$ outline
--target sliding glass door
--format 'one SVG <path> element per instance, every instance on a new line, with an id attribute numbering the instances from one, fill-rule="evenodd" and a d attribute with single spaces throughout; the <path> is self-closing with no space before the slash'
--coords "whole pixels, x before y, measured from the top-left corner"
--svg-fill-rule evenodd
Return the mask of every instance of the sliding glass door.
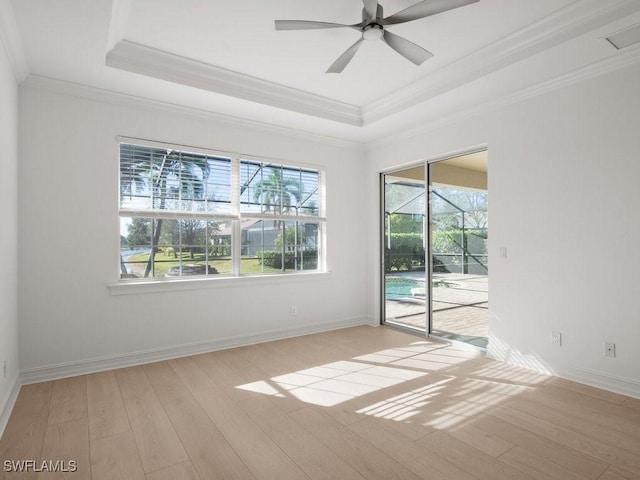
<path id="1" fill-rule="evenodd" d="M 486 348 L 488 335 L 488 260 L 487 252 L 488 226 L 487 152 L 483 151 L 428 164 L 430 200 L 429 204 L 431 261 L 430 266 L 430 335 L 463 342 Z"/>
<path id="2" fill-rule="evenodd" d="M 420 166 L 383 175 L 382 185 L 383 209 L 383 270 L 384 274 L 383 287 L 383 322 L 421 331 L 426 331 L 426 283 L 425 260 L 426 204 L 425 167 Z"/>
<path id="3" fill-rule="evenodd" d="M 488 335 L 488 262 L 487 250 L 488 228 L 487 151 L 483 151 L 382 174 L 382 242 L 383 246 L 382 319 L 385 323 L 421 331 L 433 336 L 464 342 L 480 347 L 486 347 Z"/>

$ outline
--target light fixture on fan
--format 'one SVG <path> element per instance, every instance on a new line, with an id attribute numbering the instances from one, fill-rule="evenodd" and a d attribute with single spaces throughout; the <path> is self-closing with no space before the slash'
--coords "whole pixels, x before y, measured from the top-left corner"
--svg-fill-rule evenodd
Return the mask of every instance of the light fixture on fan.
<path id="1" fill-rule="evenodd" d="M 341 28 L 350 28 L 361 32 L 361 38 L 348 48 L 329 68 L 326 73 L 341 73 L 354 56 L 364 40 L 371 41 L 381 40 L 398 53 L 416 65 L 421 65 L 424 61 L 433 56 L 432 53 L 402 37 L 388 31 L 385 27 L 416 20 L 477 2 L 480 0 L 424 0 L 384 19 L 382 6 L 375 0 L 362 0 L 364 7 L 362 11 L 362 23 L 348 25 L 325 22 L 298 20 L 275 20 L 275 30 L 299 30 Z"/>
<path id="2" fill-rule="evenodd" d="M 369 41 L 375 41 L 381 39 L 384 35 L 384 28 L 380 25 L 375 24 L 371 24 L 366 26 L 363 30 L 362 34 L 362 38 Z"/>

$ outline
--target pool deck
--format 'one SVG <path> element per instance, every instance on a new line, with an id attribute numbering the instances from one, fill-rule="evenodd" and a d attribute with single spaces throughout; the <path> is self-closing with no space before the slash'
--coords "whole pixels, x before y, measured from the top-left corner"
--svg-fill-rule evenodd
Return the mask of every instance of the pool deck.
<path id="1" fill-rule="evenodd" d="M 433 333 L 440 336 L 462 340 L 481 347 L 486 347 L 488 332 L 488 276 L 484 275 L 460 274 L 433 274 L 434 283 L 441 282 L 446 286 L 433 287 Z M 390 299 L 386 301 L 386 317 L 388 322 L 397 324 L 425 329 L 426 317 L 426 298 L 422 296 L 410 296 L 397 299 Z M 424 279 L 424 272 L 408 272 L 389 275 L 395 277 L 418 279 Z"/>

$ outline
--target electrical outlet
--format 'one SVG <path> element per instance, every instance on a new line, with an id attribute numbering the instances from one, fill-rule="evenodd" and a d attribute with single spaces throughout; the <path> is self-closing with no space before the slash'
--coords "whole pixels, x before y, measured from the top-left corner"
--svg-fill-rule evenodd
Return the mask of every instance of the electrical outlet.
<path id="1" fill-rule="evenodd" d="M 297 315 L 298 312 L 297 307 L 298 306 L 291 306 L 291 315 L 293 316 Z"/>
<path id="2" fill-rule="evenodd" d="M 616 356 L 616 347 L 615 343 L 611 342 L 605 342 L 605 356 L 615 358 Z"/>
<path id="3" fill-rule="evenodd" d="M 553 331 L 551 335 L 551 344 L 557 346 L 562 346 L 562 336 L 561 332 Z"/>

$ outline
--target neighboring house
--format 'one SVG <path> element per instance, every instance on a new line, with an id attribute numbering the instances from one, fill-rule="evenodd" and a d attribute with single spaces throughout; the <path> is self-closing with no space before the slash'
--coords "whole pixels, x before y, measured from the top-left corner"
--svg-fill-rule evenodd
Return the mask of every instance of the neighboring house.
<path id="1" fill-rule="evenodd" d="M 242 231 L 241 236 L 242 256 L 256 256 L 265 250 L 276 250 L 280 247 L 277 244 L 278 237 L 282 237 L 282 226 L 276 222 L 269 220 L 263 220 L 252 219 L 241 222 L 241 227 Z M 298 242 L 297 246 L 309 249 L 315 249 L 318 245 L 318 237 L 317 226 L 313 224 L 305 224 L 305 232 L 303 242 Z M 217 243 L 219 237 L 220 244 L 231 244 L 232 227 L 228 224 L 221 224 L 219 232 L 216 241 Z M 295 243 L 287 244 L 287 250 L 292 251 L 295 249 Z"/>

